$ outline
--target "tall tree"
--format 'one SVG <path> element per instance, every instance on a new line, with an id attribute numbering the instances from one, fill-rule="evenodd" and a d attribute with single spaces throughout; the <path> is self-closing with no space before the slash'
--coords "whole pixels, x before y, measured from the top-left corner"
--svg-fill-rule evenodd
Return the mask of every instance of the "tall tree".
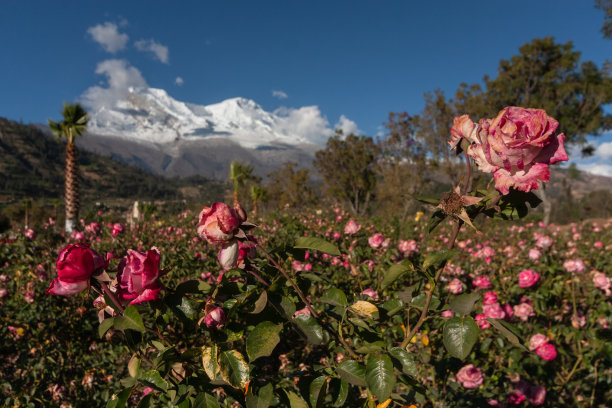
<path id="1" fill-rule="evenodd" d="M 605 14 L 604 18 L 604 22 L 602 26 L 601 30 L 603 34 L 604 38 L 612 39 L 612 0 L 596 0 L 596 7 L 603 10 Z"/>
<path id="2" fill-rule="evenodd" d="M 55 122 L 48 118 L 48 123 L 50 128 L 55 135 L 59 137 L 65 137 L 67 141 L 66 150 L 65 179 L 65 206 L 66 212 L 65 227 L 65 231 L 69 233 L 74 230 L 78 218 L 79 204 L 78 167 L 77 154 L 77 150 L 74 142 L 77 137 L 83 134 L 87 127 L 88 119 L 86 110 L 79 104 L 65 104 L 62 111 L 63 120 L 59 122 Z"/>
<path id="3" fill-rule="evenodd" d="M 351 133 L 345 137 L 341 130 L 336 130 L 335 135 L 329 138 L 325 149 L 316 152 L 315 156 L 314 165 L 322 177 L 326 191 L 330 197 L 347 202 L 354 213 L 364 213 L 368 206 L 376 185 L 376 176 L 374 169 L 377 156 L 377 147 L 372 138 L 365 136 L 357 136 Z"/>

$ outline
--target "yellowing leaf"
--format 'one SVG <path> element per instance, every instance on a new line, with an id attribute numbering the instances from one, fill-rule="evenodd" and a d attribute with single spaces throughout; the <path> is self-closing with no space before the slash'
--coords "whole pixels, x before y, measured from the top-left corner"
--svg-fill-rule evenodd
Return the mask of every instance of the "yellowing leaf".
<path id="1" fill-rule="evenodd" d="M 377 319 L 379 315 L 378 308 L 370 302 L 359 300 L 349 307 L 350 311 L 363 318 Z"/>

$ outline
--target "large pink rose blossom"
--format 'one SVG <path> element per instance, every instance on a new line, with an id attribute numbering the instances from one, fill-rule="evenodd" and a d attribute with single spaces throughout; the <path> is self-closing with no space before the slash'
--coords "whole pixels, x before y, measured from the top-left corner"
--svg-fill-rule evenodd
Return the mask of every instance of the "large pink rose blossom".
<path id="1" fill-rule="evenodd" d="M 222 243 L 230 241 L 234 236 L 241 223 L 245 221 L 244 210 L 238 204 L 236 208 L 230 208 L 227 204 L 220 202 L 216 202 L 210 207 L 204 207 L 199 215 L 199 221 L 197 227 L 197 232 L 200 237 L 210 243 Z"/>
<path id="2" fill-rule="evenodd" d="M 51 284 L 46 293 L 60 295 L 70 295 L 75 294 L 89 288 L 89 280 L 92 275 L 106 267 L 106 263 L 103 257 L 90 248 L 86 243 L 78 243 L 68 245 L 59 252 L 56 265 L 58 276 Z"/>
<path id="3" fill-rule="evenodd" d="M 539 274 L 530 269 L 527 269 L 520 272 L 518 277 L 519 281 L 519 286 L 522 288 L 528 288 L 534 285 L 538 282 L 539 278 Z"/>
<path id="4" fill-rule="evenodd" d="M 463 286 L 462 282 L 459 279 L 455 278 L 447 285 L 447 288 L 451 294 L 459 294 L 463 292 Z"/>
<path id="5" fill-rule="evenodd" d="M 538 354 L 542 359 L 547 360 L 553 360 L 557 357 L 557 352 L 555 346 L 549 343 L 546 343 L 536 349 L 536 354 Z"/>
<path id="6" fill-rule="evenodd" d="M 499 319 L 503 319 L 506 315 L 506 314 L 498 302 L 493 304 L 487 305 L 483 305 L 483 314 L 490 318 Z"/>
<path id="7" fill-rule="evenodd" d="M 351 219 L 352 220 L 349 220 L 345 226 L 344 230 L 344 234 L 348 235 L 352 235 L 358 232 L 361 228 L 361 226 Z"/>
<path id="8" fill-rule="evenodd" d="M 508 194 L 511 187 L 527 192 L 538 188 L 538 180 L 546 181 L 550 179 L 549 165 L 569 160 L 564 147 L 565 134 L 555 135 L 559 123 L 543 110 L 518 107 L 508 107 L 500 111 L 495 119 L 481 119 L 477 126 L 465 115 L 455 119 L 451 133 L 451 146 L 456 146 L 459 142 L 458 138 L 464 138 L 471 143 L 467 150 L 467 155 L 473 159 L 482 172 L 493 173 L 496 188 L 503 194 Z"/>
<path id="9" fill-rule="evenodd" d="M 465 388 L 474 388 L 482 385 L 484 380 L 483 375 L 481 370 L 477 368 L 472 364 L 468 364 L 460 369 L 455 376 L 457 380 L 462 383 Z"/>
<path id="10" fill-rule="evenodd" d="M 117 280 L 119 284 L 119 297 L 123 300 L 130 300 L 129 304 L 136 304 L 157 299 L 161 290 L 161 286 L 158 281 L 159 275 L 159 267 L 161 259 L 161 255 L 158 249 L 155 247 L 145 253 L 141 253 L 130 249 L 127 252 L 127 256 L 122 259 L 119 265 L 119 271 L 117 275 Z"/>

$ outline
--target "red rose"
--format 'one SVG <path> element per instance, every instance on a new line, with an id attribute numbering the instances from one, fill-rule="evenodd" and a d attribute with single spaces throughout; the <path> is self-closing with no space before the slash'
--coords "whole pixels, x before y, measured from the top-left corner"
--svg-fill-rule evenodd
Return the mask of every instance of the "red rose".
<path id="1" fill-rule="evenodd" d="M 201 238 L 206 240 L 210 243 L 215 243 L 226 242 L 232 239 L 236 231 L 242 222 L 246 220 L 246 216 L 243 209 L 238 204 L 234 210 L 224 203 L 218 202 L 209 207 L 204 207 L 199 216 L 199 222 L 197 226 L 197 233 Z"/>
<path id="2" fill-rule="evenodd" d="M 86 243 L 79 243 L 75 244 L 70 244 L 61 250 L 58 256 L 56 265 L 58 276 L 51 284 L 46 293 L 61 295 L 71 295 L 82 291 L 89 288 L 89 281 L 91 276 L 97 271 L 106 267 L 106 263 L 103 257 L 90 248 Z"/>
<path id="3" fill-rule="evenodd" d="M 130 300 L 129 304 L 138 304 L 147 301 L 151 301 L 158 298 L 161 287 L 158 281 L 161 256 L 158 248 L 153 248 L 145 253 L 141 253 L 130 249 L 119 265 L 119 271 L 117 277 L 119 285 L 119 295 L 122 300 Z"/>

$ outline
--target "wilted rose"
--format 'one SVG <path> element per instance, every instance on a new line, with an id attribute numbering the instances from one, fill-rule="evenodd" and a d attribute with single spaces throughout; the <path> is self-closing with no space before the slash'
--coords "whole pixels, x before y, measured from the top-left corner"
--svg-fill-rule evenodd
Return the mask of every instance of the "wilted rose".
<path id="1" fill-rule="evenodd" d="M 457 373 L 456 376 L 457 381 L 461 382 L 465 388 L 474 388 L 480 386 L 484 380 L 483 375 L 481 370 L 477 368 L 472 364 L 468 364 L 460 369 Z"/>
<path id="2" fill-rule="evenodd" d="M 549 166 L 555 163 L 569 160 L 564 148 L 565 137 L 563 133 L 555 135 L 559 123 L 540 109 L 533 109 L 518 107 L 507 107 L 498 113 L 497 118 L 480 120 L 476 129 L 471 128 L 474 124 L 469 118 L 461 117 L 455 121 L 451 145 L 459 142 L 452 142 L 459 136 L 468 140 L 471 144 L 466 152 L 475 162 L 480 170 L 494 175 L 495 187 L 504 194 L 508 194 L 511 187 L 527 192 L 538 188 L 538 180 L 548 181 L 550 177 Z"/>
<path id="3" fill-rule="evenodd" d="M 128 249 L 127 256 L 122 259 L 119 265 L 119 271 L 117 276 L 117 280 L 119 284 L 119 297 L 124 300 L 130 300 L 129 304 L 138 304 L 147 301 L 151 301 L 158 298 L 161 287 L 158 281 L 159 275 L 159 267 L 161 259 L 161 255 L 158 249 L 155 247 L 143 253 Z"/>
<path id="4" fill-rule="evenodd" d="M 240 211 L 230 208 L 226 203 L 216 202 L 210 207 L 204 207 L 199 215 L 199 221 L 197 227 L 197 233 L 201 238 L 206 240 L 210 243 L 215 243 L 226 242 L 232 239 L 240 225 L 246 218 L 243 209 L 238 205 Z"/>
<path id="5" fill-rule="evenodd" d="M 82 291 L 89 288 L 89 280 L 92 275 L 106 267 L 106 262 L 101 256 L 84 243 L 79 243 L 68 245 L 60 251 L 56 264 L 58 277 L 54 279 L 46 293 L 61 295 L 71 295 Z"/>

